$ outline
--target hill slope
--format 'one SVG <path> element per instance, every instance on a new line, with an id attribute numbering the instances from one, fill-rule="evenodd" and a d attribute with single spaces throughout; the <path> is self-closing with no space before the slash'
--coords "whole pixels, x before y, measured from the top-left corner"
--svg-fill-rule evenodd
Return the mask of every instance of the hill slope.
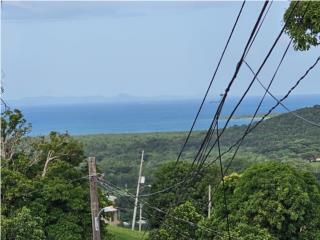
<path id="1" fill-rule="evenodd" d="M 85 144 L 86 155 L 96 156 L 102 170 L 106 172 L 108 178 L 116 184 L 123 186 L 128 183 L 129 188 L 135 186 L 140 158 L 141 149 L 145 149 L 145 157 L 144 172 L 148 177 L 156 166 L 165 161 L 175 160 L 186 137 L 187 133 L 183 132 L 176 133 L 160 133 L 106 135 L 108 134 L 82 136 L 78 138 Z M 237 159 L 244 160 L 261 158 L 282 159 L 295 159 L 310 160 L 316 157 L 320 157 L 320 128 L 308 124 L 297 118 L 290 113 L 285 113 L 266 120 L 250 134 L 246 138 Z M 191 137 L 182 158 L 184 160 L 189 160 L 193 159 L 205 132 L 194 132 Z M 242 135 L 247 126 L 235 126 L 227 129 L 221 140 L 222 146 L 226 147 L 231 145 Z M 299 109 L 296 113 L 314 122 L 320 123 L 320 105 L 314 107 Z"/>
<path id="2" fill-rule="evenodd" d="M 316 157 L 320 157 L 320 128 L 309 124 L 290 113 L 286 113 L 274 117 L 265 121 L 250 134 L 245 139 L 243 146 L 254 152 L 277 158 L 282 157 L 290 157 L 299 158 L 307 160 L 311 160 Z M 308 108 L 305 108 L 294 111 L 297 114 L 320 125 L 320 105 Z M 234 141 L 234 137 L 243 132 L 246 127 L 243 126 L 239 127 L 230 127 L 224 136 L 224 144 L 229 145 Z"/>

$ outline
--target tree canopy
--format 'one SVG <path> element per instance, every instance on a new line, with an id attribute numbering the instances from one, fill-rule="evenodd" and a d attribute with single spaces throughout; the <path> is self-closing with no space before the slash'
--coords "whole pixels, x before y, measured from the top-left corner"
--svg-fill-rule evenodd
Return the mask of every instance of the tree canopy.
<path id="1" fill-rule="evenodd" d="M 149 238 L 151 240 L 173 240 L 178 239 L 183 240 L 196 239 L 196 234 L 197 226 L 191 223 L 197 223 L 201 221 L 203 217 L 197 211 L 194 205 L 189 201 L 188 201 L 174 208 L 170 211 L 166 217 L 164 222 L 162 223 L 160 228 L 150 233 Z"/>
<path id="2" fill-rule="evenodd" d="M 218 169 L 214 166 L 213 166 L 200 173 L 193 181 L 188 181 L 160 194 L 151 195 L 148 199 L 148 201 L 151 205 L 159 208 L 165 211 L 175 206 L 177 206 L 187 201 L 191 201 L 199 213 L 207 213 L 208 195 L 208 185 L 210 184 L 214 185 L 218 184 L 220 177 Z M 164 164 L 155 172 L 152 184 L 151 192 L 156 192 L 179 183 L 179 182 L 184 181 L 186 176 L 190 173 L 191 163 L 185 162 L 180 162 L 177 164 L 174 162 L 168 162 Z M 150 218 L 150 223 L 152 227 L 157 227 L 161 225 L 162 214 L 156 211 Z"/>
<path id="3" fill-rule="evenodd" d="M 305 51 L 303 50 L 307 50 L 312 46 L 316 46 L 320 44 L 320 1 L 301 1 L 293 12 L 293 15 L 290 19 L 289 17 L 297 1 L 292 1 L 289 7 L 286 11 L 284 15 L 284 20 L 287 24 L 286 31 L 293 40 L 295 49 Z"/>
<path id="4" fill-rule="evenodd" d="M 300 239 L 318 239 L 320 236 L 320 231 L 319 227 L 320 221 L 320 188 L 314 176 L 308 173 L 302 172 L 295 169 L 286 164 L 275 162 L 267 162 L 254 165 L 248 169 L 241 175 L 232 175 L 225 178 L 229 217 L 232 228 L 237 226 L 239 222 L 251 226 L 255 226 L 263 230 L 267 230 L 269 234 L 279 240 Z M 207 221 L 207 226 L 211 226 L 225 229 L 226 210 L 223 201 L 223 195 L 222 186 L 219 186 L 216 196 L 212 217 L 213 218 Z"/>
<path id="5" fill-rule="evenodd" d="M 218 239 L 229 239 L 229 233 L 233 239 L 248 240 L 306 240 L 319 239 L 320 235 L 320 187 L 315 178 L 312 174 L 299 170 L 287 164 L 273 161 L 267 161 L 267 162 L 255 164 L 240 174 L 234 173 L 224 177 L 225 186 L 223 191 L 223 185 L 220 181 L 213 195 L 213 204 L 212 213 L 209 219 L 208 217 L 196 207 L 192 200 L 187 199 L 183 202 L 172 206 L 165 211 L 168 213 L 157 217 L 160 225 L 150 233 L 150 240 L 167 239 L 167 240 L 176 239 Z M 164 169 L 174 172 L 173 168 L 162 168 L 162 174 Z M 228 230 L 227 216 L 229 220 L 230 232 Z M 224 198 L 224 194 L 226 195 L 227 205 L 225 205 Z M 154 212 L 147 214 L 149 215 L 156 214 Z"/>
<path id="6" fill-rule="evenodd" d="M 91 221 L 89 191 L 87 176 L 87 167 L 80 167 L 85 163 L 82 144 L 67 134 L 52 132 L 47 136 L 33 138 L 29 138 L 25 135 L 31 128 L 19 110 L 8 110 L 2 113 L 2 145 L 6 151 L 1 157 L 2 164 L 1 203 L 1 237 L 5 240 L 23 240 L 32 239 L 39 240 L 43 239 L 54 240 L 86 240 L 91 238 Z"/>

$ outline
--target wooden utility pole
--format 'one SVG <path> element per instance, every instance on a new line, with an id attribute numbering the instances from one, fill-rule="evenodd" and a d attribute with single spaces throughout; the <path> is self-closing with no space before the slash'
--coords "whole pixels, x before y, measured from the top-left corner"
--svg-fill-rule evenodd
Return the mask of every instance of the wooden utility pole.
<path id="1" fill-rule="evenodd" d="M 88 162 L 89 175 L 90 191 L 91 208 L 92 222 L 92 239 L 95 240 L 101 240 L 100 234 L 99 219 L 96 222 L 95 218 L 98 217 L 99 209 L 99 205 L 97 191 L 97 179 L 96 166 L 96 162 L 95 157 L 89 157 Z"/>
<path id="2" fill-rule="evenodd" d="M 141 179 L 142 169 L 144 154 L 144 150 L 142 150 L 141 160 L 140 165 L 138 181 L 136 194 L 135 201 L 134 209 L 133 213 L 132 226 L 132 230 L 134 230 L 135 226 L 136 216 L 138 201 L 140 186 Z"/>
<path id="3" fill-rule="evenodd" d="M 209 185 L 208 188 L 208 218 L 210 218 L 212 205 L 211 196 L 211 185 Z"/>

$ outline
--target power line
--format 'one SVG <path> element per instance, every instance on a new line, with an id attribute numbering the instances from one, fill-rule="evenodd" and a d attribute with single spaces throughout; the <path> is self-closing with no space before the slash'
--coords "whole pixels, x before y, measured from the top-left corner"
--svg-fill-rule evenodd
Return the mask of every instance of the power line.
<path id="1" fill-rule="evenodd" d="M 206 142 L 207 142 L 212 135 L 212 130 L 214 125 L 216 121 L 217 115 L 221 112 L 227 96 L 239 72 L 244 58 L 250 44 L 252 40 L 264 13 L 266 8 L 268 4 L 268 1 L 265 1 L 259 15 L 253 28 L 250 35 L 249 39 L 248 39 L 242 54 L 239 60 L 233 75 L 225 90 L 224 94 L 216 112 L 215 116 L 214 116 L 211 124 L 208 131 L 194 160 L 193 159 L 193 164 L 198 160 L 201 162 L 198 158 L 200 155 Z"/>
<path id="2" fill-rule="evenodd" d="M 184 151 L 185 148 L 193 130 L 200 113 L 202 109 L 206 99 L 217 73 L 224 56 L 228 46 L 233 34 L 236 27 L 241 14 L 244 7 L 246 1 L 244 0 L 239 11 L 236 19 L 225 46 L 221 55 L 218 63 L 215 70 L 208 87 L 201 103 L 195 118 L 192 124 L 191 128 L 183 145 L 180 151 L 176 161 L 177 162 L 179 161 L 183 151 Z"/>
<path id="3" fill-rule="evenodd" d="M 316 61 L 305 73 L 288 92 L 280 101 L 278 99 L 277 105 L 281 104 L 281 102 L 287 98 L 290 94 L 298 85 L 316 65 L 319 62 L 320 58 L 319 56 Z M 290 41 L 278 66 L 272 79 L 269 84 L 263 97 L 255 113 L 256 114 L 260 106 L 274 79 L 281 65 L 290 45 L 291 45 L 291 41 Z M 243 140 L 248 133 L 248 128 L 249 130 L 252 123 L 253 122 L 251 122 L 241 140 L 238 146 L 226 169 L 226 171 L 228 170 L 240 146 Z M 221 176 L 223 177 L 224 175 L 222 167 L 222 162 L 221 157 L 219 136 L 218 129 L 218 122 L 217 125 L 217 140 L 219 156 L 220 166 Z M 227 221 L 228 233 L 230 234 L 229 230 L 228 215 L 228 210 L 227 206 L 225 188 L 224 181 L 222 178 L 222 183 L 224 195 L 224 203 L 227 213 Z M 272 110 L 268 112 L 271 114 Z M 229 234 L 229 238 L 230 240 L 230 236 Z M 257 125 L 256 123 L 255 128 Z"/>
<path id="4" fill-rule="evenodd" d="M 265 90 L 264 96 L 263 97 L 260 102 L 258 107 L 251 121 L 241 139 L 228 165 L 227 166 L 226 170 L 228 170 L 230 167 L 242 143 L 244 139 L 248 133 L 248 129 L 249 130 L 258 111 L 266 95 L 269 90 L 274 79 L 282 63 L 284 58 L 286 55 L 290 45 L 291 45 L 292 41 L 292 39 L 291 39 L 281 59 L 280 63 L 279 63 L 275 72 L 268 86 Z M 282 99 L 283 100 L 279 101 L 277 99 L 277 106 L 285 99 L 288 97 L 293 90 L 300 82 L 309 72 L 318 62 L 320 57 L 317 60 L 306 72 L 288 92 Z M 303 17 L 304 17 L 309 7 L 310 2 L 309 2 L 303 15 Z M 269 111 L 270 114 L 272 112 L 274 108 L 270 110 Z M 257 74 L 253 75 L 256 76 Z"/>
<path id="5" fill-rule="evenodd" d="M 225 52 L 233 33 L 238 21 L 245 3 L 245 1 L 244 1 L 240 9 L 235 23 L 233 27 L 230 35 L 228 39 L 227 43 L 221 56 L 213 77 L 206 92 L 195 119 L 189 132 L 186 140 L 183 145 L 181 150 L 176 161 L 177 164 L 185 147 L 189 139 L 194 126 L 197 119 L 203 106 L 205 100 L 207 96 L 215 76 L 217 72 Z M 248 47 L 251 42 L 252 39 L 264 12 L 267 5 L 268 5 L 268 1 L 266 1 L 263 6 L 261 11 L 253 28 L 250 36 L 245 47 L 242 57 L 243 58 L 245 53 L 247 52 Z M 192 178 L 188 180 L 188 176 L 185 176 L 187 177 L 183 180 L 173 185 L 153 193 L 147 194 L 145 196 L 149 196 L 165 192 L 178 186 L 188 181 L 194 180 L 193 179 L 192 175 L 191 177 Z M 207 143 L 208 136 L 209 134 L 207 133 L 199 150 L 192 164 L 193 165 L 200 154 L 202 149 Z M 214 122 L 212 122 L 210 127 L 209 130 L 212 129 L 213 124 L 214 126 Z M 241 61 L 240 60 L 236 68 L 238 68 Z M 213 131 L 210 131 L 211 136 L 213 133 Z M 220 108 L 223 105 L 219 105 Z"/>
<path id="6" fill-rule="evenodd" d="M 316 60 L 306 71 L 299 79 L 294 86 L 290 88 L 290 89 L 285 96 L 280 99 L 280 100 L 276 98 L 277 104 L 270 109 L 268 113 L 263 116 L 253 127 L 249 129 L 249 131 L 245 133 L 245 135 L 236 141 L 237 142 L 233 145 L 226 151 L 222 154 L 219 153 L 219 158 L 223 155 L 230 151 L 231 151 L 232 148 L 239 144 L 239 141 L 242 141 L 246 135 L 247 135 L 261 123 L 277 106 L 282 105 L 282 101 L 284 101 L 290 94 L 299 84 L 309 73 L 318 63 L 320 61 L 320 57 L 319 56 Z M 225 171 L 226 173 L 229 169 L 234 158 L 234 156 L 233 156 L 227 166 Z M 272 96 L 267 87 L 265 87 L 261 82 L 261 86 Z M 246 61 L 244 61 L 252 71 L 254 75 L 254 71 L 251 68 L 249 64 L 246 63 Z M 208 165 L 205 167 L 207 167 L 217 160 L 217 157 L 215 160 Z M 215 191 L 214 189 L 213 196 L 217 189 L 218 189 L 216 185 Z M 299 118 L 304 118 L 300 116 Z M 308 122 L 310 121 L 308 120 L 307 120 Z M 291 45 L 291 40 L 290 43 Z M 289 112 L 292 113 L 294 112 Z"/>
<path id="7" fill-rule="evenodd" d="M 230 147 L 227 151 L 222 154 L 223 155 L 228 152 L 235 146 L 239 144 L 242 140 L 241 139 L 243 138 L 240 138 L 235 144 Z M 294 9 L 292 9 L 288 18 L 288 22 L 289 21 L 292 13 Z M 307 6 L 307 7 L 303 15 L 303 17 L 306 13 L 308 9 L 310 2 Z M 250 126 L 252 122 L 254 119 L 254 117 L 253 117 L 251 122 L 249 126 Z M 253 74 L 256 76 L 254 77 L 257 77 L 257 73 Z M 214 162 L 218 159 L 216 158 L 213 162 Z M 296 5 L 294 7 L 298 6 L 297 5 L 297 2 Z M 290 41 L 289 46 L 291 42 L 292 41 Z M 288 45 L 287 49 L 289 47 Z M 249 133 L 251 131 L 250 129 Z M 285 51 L 285 53 L 284 56 L 286 53 Z M 278 67 L 279 69 L 279 66 Z M 265 93 L 266 95 L 266 92 Z"/>
<path id="8" fill-rule="evenodd" d="M 149 196 L 164 192 L 173 188 L 177 186 L 182 184 L 182 183 L 186 182 L 186 179 L 174 185 L 169 187 L 153 193 L 147 194 L 144 196 Z M 222 153 L 221 157 L 223 155 Z M 252 41 L 251 44 L 252 46 Z"/>
<path id="9" fill-rule="evenodd" d="M 315 61 L 306 71 L 296 82 L 287 92 L 281 99 L 279 99 L 275 105 L 269 109 L 269 111 L 262 116 L 259 121 L 255 122 L 255 124 L 245 133 L 245 137 L 246 136 L 250 133 L 258 126 L 270 115 L 272 111 L 280 105 L 284 100 L 288 98 L 291 93 L 309 73 L 319 62 L 320 60 L 320 55 Z M 221 154 L 222 156 L 231 151 L 233 148 L 239 144 L 243 136 L 240 138 L 232 145 L 225 151 Z M 213 161 L 206 165 L 206 167 L 207 167 L 214 163 L 214 162 L 218 160 L 218 158 L 215 158 Z M 230 165 L 231 164 L 229 164 L 226 169 L 227 170 L 229 169 Z"/>
<path id="10" fill-rule="evenodd" d="M 235 112 L 242 102 L 248 92 L 251 88 L 256 78 L 256 77 L 260 72 L 273 51 L 280 38 L 284 31 L 284 30 L 288 23 L 288 21 L 287 21 L 279 33 L 271 47 L 255 75 L 251 81 L 249 85 L 232 111 L 227 120 L 221 132 L 218 137 L 220 138 L 224 132 Z M 203 159 L 202 159 L 198 165 L 198 169 L 200 169 L 203 165 L 206 160 L 217 142 L 217 140 L 216 139 L 214 143 L 211 147 Z M 222 101 L 222 105 L 223 105 L 226 98 L 227 94 L 230 89 L 231 86 L 234 79 L 232 79 L 229 84 L 225 92 L 224 99 L 223 103 Z M 290 18 L 297 5 L 300 2 L 296 2 L 293 8 L 290 13 L 289 18 Z M 243 63 L 244 57 L 245 56 L 243 56 L 238 64 L 239 67 Z"/>
<path id="11" fill-rule="evenodd" d="M 273 0 L 272 0 L 270 4 L 269 5 L 268 9 L 266 11 L 265 15 L 264 15 L 262 20 L 257 30 L 257 31 L 254 36 L 252 42 L 251 42 L 247 52 L 245 56 L 246 59 L 247 55 L 249 52 L 259 32 L 266 18 L 266 17 L 268 14 L 273 2 Z"/>
<path id="12" fill-rule="evenodd" d="M 215 127 L 217 122 L 216 119 L 217 119 L 217 115 L 220 114 L 221 111 L 224 104 L 224 102 L 233 82 L 236 78 L 241 66 L 243 60 L 245 55 L 257 29 L 262 17 L 265 10 L 268 4 L 268 1 L 266 1 L 263 6 L 258 17 L 249 37 L 242 55 L 238 63 L 235 71 L 232 78 L 227 87 L 218 108 L 205 137 L 192 163 L 191 169 L 195 163 L 198 159 L 199 156 L 202 157 L 202 153 L 204 148 L 206 149 L 209 143 Z M 185 182 L 188 177 L 191 177 L 191 180 L 195 180 L 194 179 L 197 174 L 192 174 L 191 171 L 185 179 Z"/>
<path id="13" fill-rule="evenodd" d="M 257 29 L 257 28 L 263 13 L 268 3 L 269 2 L 265 2 L 257 21 L 254 27 L 250 37 L 245 48 L 244 52 L 242 57 L 243 59 L 244 54 L 247 54 L 248 52 L 248 47 L 251 47 L 253 42 L 252 39 L 256 37 L 257 36 L 257 32 L 254 31 Z M 187 180 L 184 180 L 174 185 L 156 192 L 146 195 L 147 196 L 153 195 L 164 192 L 184 183 Z M 206 144 L 208 144 L 207 139 L 207 135 L 195 159 L 200 155 L 201 151 Z M 185 146 L 187 141 L 186 141 L 182 148 L 182 150 L 179 155 L 177 161 L 178 161 Z M 221 104 L 219 105 L 220 109 L 216 112 L 221 112 L 221 108 L 222 108 L 223 104 Z M 237 66 L 238 72 L 239 70 L 239 66 L 241 63 L 242 62 L 241 59 L 238 64 Z M 190 138 L 191 131 L 193 130 L 191 130 L 188 135 L 187 140 L 189 136 Z M 209 131 L 213 129 L 211 124 Z M 211 136 L 213 132 L 213 131 L 211 131 L 210 134 Z M 234 74 L 234 79 L 236 75 L 237 74 Z M 205 96 L 206 98 L 207 93 L 207 91 Z M 267 15 L 264 15 L 264 19 L 265 17 Z M 225 100 L 225 96 L 224 94 L 224 98 Z M 268 11 L 270 8 L 269 6 Z M 228 90 L 225 91 L 228 92 Z M 194 160 L 193 164 L 195 162 Z M 255 32 L 255 36 L 254 34 Z"/>
<path id="14" fill-rule="evenodd" d="M 108 184 L 105 180 L 104 182 L 103 180 L 99 182 L 100 185 L 105 188 L 109 191 L 113 193 L 117 193 L 115 194 L 119 196 L 125 197 L 125 198 L 130 204 L 134 203 L 134 199 L 132 194 L 129 194 L 123 191 L 118 189 L 114 185 Z M 153 214 L 149 213 L 149 211 L 147 210 L 145 210 L 144 213 L 151 217 L 161 218 L 161 216 L 156 216 Z M 117 207 L 119 209 L 128 210 L 126 211 L 131 211 L 132 209 L 127 208 L 123 208 Z M 139 238 L 142 239 L 143 239 L 145 235 L 146 231 L 144 231 L 143 235 Z M 186 237 L 187 236 L 179 232 L 176 232 L 182 236 Z M 162 224 L 166 225 L 164 221 Z M 132 200 L 132 202 L 128 201 L 131 200 Z M 164 215 L 162 218 L 164 219 Z M 169 228 L 173 229 L 172 227 Z M 140 201 L 141 203 L 141 200 Z"/>
<path id="15" fill-rule="evenodd" d="M 243 1 L 235 22 L 232 29 L 228 39 L 221 56 L 220 57 L 219 61 L 212 78 L 206 91 L 205 95 L 199 108 L 190 130 L 184 143 L 176 161 L 176 163 L 178 163 L 180 158 L 181 158 L 182 152 L 183 152 L 190 137 L 196 122 L 201 111 L 208 94 L 212 84 L 214 80 L 221 63 L 225 53 L 230 41 L 234 31 L 239 19 L 242 12 L 243 8 L 245 4 L 245 1 Z M 176 184 L 169 187 L 153 193 L 146 195 L 149 196 L 164 192 L 171 189 L 176 187 L 186 182 L 186 177 L 184 180 Z"/>
<path id="16" fill-rule="evenodd" d="M 164 192 L 173 188 L 177 186 L 182 184 L 182 183 L 186 182 L 186 179 L 176 184 L 169 187 L 153 193 L 145 195 L 148 196 L 153 195 Z M 216 112 L 221 112 L 221 110 L 220 110 Z M 226 154 L 224 153 L 222 154 L 220 155 L 222 156 L 224 154 Z M 252 46 L 252 41 L 251 44 L 250 46 Z M 220 136 L 223 134 L 218 135 Z M 234 147 L 233 145 L 232 149 Z M 295 7 L 297 4 L 296 2 L 296 4 Z M 256 73 L 255 76 L 257 75 Z M 207 154 L 206 157 L 208 156 Z M 292 12 L 291 13 L 292 15 Z"/>
<path id="17" fill-rule="evenodd" d="M 231 239 L 230 236 L 230 227 L 229 218 L 228 207 L 226 194 L 225 189 L 224 173 L 222 164 L 222 160 L 220 147 L 219 132 L 218 123 L 219 117 L 217 120 L 217 133 L 218 143 L 217 141 L 218 146 L 219 160 L 220 166 L 221 178 L 223 190 L 223 194 L 224 204 L 225 209 L 227 216 L 226 214 L 227 226 L 228 236 L 229 240 Z"/>
<path id="18" fill-rule="evenodd" d="M 195 226 L 203 230 L 211 233 L 218 234 L 221 236 L 219 232 L 200 225 L 196 223 L 183 219 L 177 217 L 170 214 L 159 208 L 152 205 L 148 202 L 144 200 L 145 201 L 140 200 L 144 205 L 158 212 L 165 214 L 170 217 L 171 217 L 176 220 L 182 222 L 189 224 L 191 226 Z M 124 196 L 133 199 L 135 198 L 135 196 L 129 193 L 127 193 L 119 187 L 118 187 L 111 183 L 106 181 L 106 180 L 99 179 L 99 182 L 103 184 L 107 184 L 108 186 L 112 186 L 113 188 L 118 189 L 119 193 L 124 193 L 123 197 Z M 231 237 L 235 239 L 237 238 Z"/>
<path id="19" fill-rule="evenodd" d="M 158 191 L 147 194 L 143 194 L 139 196 L 141 197 L 147 197 L 155 195 L 161 193 L 165 192 L 178 186 L 186 182 L 187 181 L 183 180 L 173 185 L 166 188 L 162 189 Z"/>
<path id="20" fill-rule="evenodd" d="M 245 57 L 247 56 L 257 36 L 260 31 L 261 28 L 266 18 L 266 16 L 267 16 L 272 5 L 273 1 L 271 1 L 271 2 L 268 7 L 268 8 L 265 13 L 261 21 L 261 22 L 258 27 L 257 31 L 256 31 L 254 36 L 249 46 L 245 55 Z M 210 141 L 209 141 L 204 151 L 205 152 L 206 152 L 209 145 Z"/>
<path id="21" fill-rule="evenodd" d="M 99 181 L 98 183 L 103 187 L 116 194 L 117 195 L 124 197 L 128 197 L 129 199 L 133 200 L 135 199 L 134 195 L 127 192 L 126 192 L 120 188 L 109 182 L 109 184 L 107 181 L 99 179 Z M 139 200 L 144 204 L 148 204 L 146 206 L 163 214 L 164 214 L 163 219 L 167 216 L 167 213 L 159 208 L 153 206 L 149 203 L 146 201 Z M 171 217 L 176 220 L 181 221 L 188 224 L 193 226 L 197 226 L 200 228 L 196 223 L 182 219 L 176 217 L 169 214 L 168 216 Z M 149 215 L 151 215 L 159 219 L 160 219 L 160 217 L 152 214 L 146 213 Z M 214 231 L 206 228 L 205 228 L 207 232 L 212 232 Z M 140 195 L 140 197 L 143 196 L 147 196 L 145 195 Z M 218 232 L 213 232 L 216 233 Z"/>
<path id="22" fill-rule="evenodd" d="M 284 103 L 280 102 L 278 98 L 273 94 L 270 91 L 261 81 L 258 77 L 257 80 L 261 87 L 266 90 L 267 93 L 277 102 L 288 112 L 294 116 L 298 118 L 311 125 L 318 127 L 320 127 L 320 124 L 314 122 L 305 118 L 293 111 L 288 108 Z M 247 66 L 252 74 L 256 74 L 255 73 L 252 67 L 244 60 L 245 65 Z"/>
<path id="23" fill-rule="evenodd" d="M 286 48 L 278 65 L 267 87 L 265 92 L 258 105 L 251 120 L 244 133 L 231 159 L 228 166 L 231 165 L 231 164 L 235 157 L 246 135 L 245 135 L 249 130 L 260 108 L 266 96 L 267 92 L 270 88 L 282 64 L 284 59 L 287 54 L 289 47 L 291 46 L 292 40 L 290 40 Z M 228 168 L 227 166 L 226 171 Z"/>
<path id="24" fill-rule="evenodd" d="M 272 46 L 262 63 L 258 71 L 251 81 L 245 92 L 236 106 L 233 110 L 220 134 L 217 134 L 217 138 L 207 153 L 202 159 L 198 160 L 198 167 L 196 171 L 194 176 L 198 175 L 205 162 L 213 148 L 220 139 L 221 136 L 225 130 L 231 118 L 251 87 L 254 82 L 256 77 L 259 73 L 265 64 L 267 60 L 271 54 L 273 50 L 280 38 L 287 24 L 287 21 L 286 23 L 278 35 Z M 221 101 L 214 117 L 211 125 L 207 133 L 206 137 L 207 137 L 209 132 L 210 139 L 212 136 L 212 132 L 210 135 L 210 131 L 214 122 L 217 126 L 218 122 L 219 116 L 221 112 L 228 93 L 233 82 L 240 68 L 245 55 L 243 55 L 238 64 L 234 76 L 229 83 L 224 95 Z M 297 1 L 292 11 L 290 13 L 289 17 L 291 16 L 298 3 Z M 219 152 L 219 160 L 221 160 L 221 152 Z M 201 146 L 204 146 L 204 142 L 209 140 L 205 139 Z M 245 49 L 244 54 L 248 53 L 247 52 L 245 47 Z M 201 151 L 201 147 L 200 149 L 198 153 Z M 285 55 L 287 51 L 288 50 L 286 50 Z M 195 161 L 197 157 L 196 157 L 194 161 Z M 261 18 L 261 13 L 260 16 Z M 218 133 L 218 128 L 217 131 Z"/>
<path id="25" fill-rule="evenodd" d="M 287 46 L 279 63 L 267 87 L 265 92 L 258 105 L 250 122 L 245 131 L 245 133 L 249 130 L 260 108 L 266 96 L 267 92 L 267 90 L 269 90 L 282 64 L 284 59 L 287 54 L 289 47 L 291 46 L 292 40 L 290 40 Z M 230 162 L 232 162 L 236 155 L 246 135 L 244 134 L 241 139 L 236 149 Z"/>
<path id="26" fill-rule="evenodd" d="M 272 0 L 267 9 L 262 19 L 260 24 L 259 25 L 257 31 L 256 31 L 252 40 L 249 46 L 245 55 L 245 59 L 248 54 L 256 38 L 259 33 L 262 26 L 266 18 L 266 17 L 268 14 L 273 2 L 273 0 Z M 210 140 L 206 145 L 204 152 L 206 152 L 210 142 Z M 214 129 L 213 130 L 214 132 Z"/>

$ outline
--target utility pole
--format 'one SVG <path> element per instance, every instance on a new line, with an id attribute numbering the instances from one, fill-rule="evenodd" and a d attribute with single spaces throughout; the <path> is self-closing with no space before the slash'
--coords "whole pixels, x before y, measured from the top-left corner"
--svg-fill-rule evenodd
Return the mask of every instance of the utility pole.
<path id="1" fill-rule="evenodd" d="M 141 160 L 140 165 L 138 181 L 136 193 L 134 209 L 133 213 L 132 226 L 132 230 L 134 230 L 135 226 L 136 216 L 138 201 L 140 185 L 141 179 L 142 169 L 144 154 L 144 150 L 142 150 Z"/>
<path id="2" fill-rule="evenodd" d="M 142 209 L 143 205 L 140 201 L 140 209 L 139 224 L 139 232 L 141 232 L 142 222 Z"/>
<path id="3" fill-rule="evenodd" d="M 211 185 L 209 185 L 208 188 L 208 220 L 210 218 L 212 205 L 211 196 Z"/>
<path id="4" fill-rule="evenodd" d="M 92 239 L 95 240 L 101 240 L 100 234 L 99 219 L 97 219 L 99 214 L 99 205 L 97 191 L 97 179 L 96 166 L 96 162 L 95 157 L 89 157 L 88 160 L 89 177 L 90 189 L 91 212 L 92 218 Z"/>

